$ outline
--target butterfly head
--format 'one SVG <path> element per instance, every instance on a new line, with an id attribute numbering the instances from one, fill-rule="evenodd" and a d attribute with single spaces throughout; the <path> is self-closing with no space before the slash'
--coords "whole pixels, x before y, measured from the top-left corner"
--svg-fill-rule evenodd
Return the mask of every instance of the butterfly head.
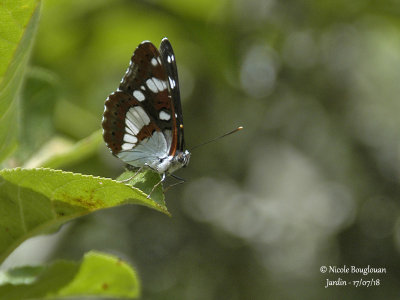
<path id="1" fill-rule="evenodd" d="M 185 152 L 180 152 L 176 155 L 176 159 L 181 166 L 182 167 L 186 167 L 189 163 L 191 153 L 187 150 L 183 151 Z"/>
<path id="2" fill-rule="evenodd" d="M 164 158 L 160 158 L 158 162 L 152 166 L 151 167 L 161 174 L 164 173 L 168 173 L 170 174 L 183 167 L 185 167 L 188 165 L 190 158 L 190 152 L 187 150 L 183 151 L 177 151 L 174 156 L 169 156 Z"/>

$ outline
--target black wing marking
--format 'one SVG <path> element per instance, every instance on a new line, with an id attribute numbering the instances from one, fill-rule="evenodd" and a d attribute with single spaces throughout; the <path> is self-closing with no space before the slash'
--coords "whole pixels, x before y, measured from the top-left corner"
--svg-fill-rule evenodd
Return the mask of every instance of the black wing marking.
<path id="1" fill-rule="evenodd" d="M 167 38 L 164 38 L 161 43 L 160 48 L 161 59 L 165 67 L 168 79 L 168 88 L 169 88 L 176 116 L 176 127 L 175 125 L 176 132 L 173 133 L 173 138 L 176 138 L 176 148 L 181 151 L 183 151 L 185 146 L 183 124 L 183 117 L 181 104 L 179 84 L 178 74 L 175 56 L 171 45 Z M 173 117 L 175 118 L 175 114 Z"/>

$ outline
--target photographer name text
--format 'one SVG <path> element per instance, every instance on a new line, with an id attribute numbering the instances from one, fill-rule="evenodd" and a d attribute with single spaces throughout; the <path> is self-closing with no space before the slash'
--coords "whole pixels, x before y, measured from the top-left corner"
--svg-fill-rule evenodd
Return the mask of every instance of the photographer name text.
<path id="1" fill-rule="evenodd" d="M 338 274 L 360 274 L 364 275 L 373 274 L 386 274 L 386 268 L 384 267 L 372 267 L 369 265 L 365 267 L 349 266 L 344 265 L 339 267 L 337 266 L 322 266 L 320 269 L 321 273 Z"/>

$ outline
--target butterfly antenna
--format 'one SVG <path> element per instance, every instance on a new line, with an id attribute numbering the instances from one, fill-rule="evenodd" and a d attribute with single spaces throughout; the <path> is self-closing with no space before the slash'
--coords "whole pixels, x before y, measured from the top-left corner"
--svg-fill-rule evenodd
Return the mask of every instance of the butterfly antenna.
<path id="1" fill-rule="evenodd" d="M 222 135 L 208 141 L 207 141 L 195 146 L 196 147 L 191 148 L 191 151 L 195 149 L 210 143 L 218 140 L 232 134 L 237 132 L 243 129 L 243 128 L 244 127 L 240 126 L 235 129 Z"/>

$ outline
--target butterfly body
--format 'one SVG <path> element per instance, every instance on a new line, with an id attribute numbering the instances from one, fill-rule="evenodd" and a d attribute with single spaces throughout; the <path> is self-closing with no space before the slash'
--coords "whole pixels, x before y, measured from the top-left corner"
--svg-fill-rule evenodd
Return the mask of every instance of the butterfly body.
<path id="1" fill-rule="evenodd" d="M 178 76 L 174 53 L 168 40 L 164 37 L 160 46 L 160 51 L 151 43 L 147 41 L 141 43 L 135 51 L 131 59 L 130 64 L 117 90 L 106 99 L 102 125 L 103 129 L 103 137 L 108 147 L 113 154 L 129 165 L 139 168 L 147 167 L 163 175 L 171 173 L 189 164 L 190 152 L 184 149 L 183 120 L 180 97 Z"/>

